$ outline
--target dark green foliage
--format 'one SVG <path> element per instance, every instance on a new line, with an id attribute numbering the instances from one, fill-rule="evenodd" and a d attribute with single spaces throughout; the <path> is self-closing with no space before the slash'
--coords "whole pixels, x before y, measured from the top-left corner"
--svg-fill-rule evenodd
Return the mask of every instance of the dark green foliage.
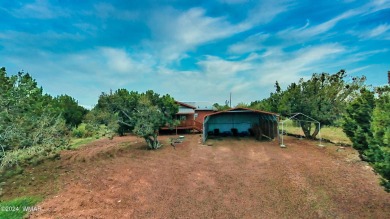
<path id="1" fill-rule="evenodd" d="M 376 99 L 374 94 L 375 93 L 366 89 L 362 89 L 359 97 L 352 101 L 348 107 L 345 114 L 343 127 L 344 131 L 353 143 L 353 147 L 358 150 L 362 158 L 370 162 L 373 167 L 382 177 L 382 184 L 385 188 L 386 191 L 390 192 L 390 112 L 390 87 L 387 86 L 374 89 L 377 95 Z"/>
<path id="2" fill-rule="evenodd" d="M 275 84 L 276 92 L 271 94 L 270 97 L 261 101 L 252 102 L 251 107 L 256 109 L 275 112 L 287 117 L 291 116 L 294 113 L 302 113 L 320 122 L 322 126 L 327 125 L 331 125 L 340 118 L 345 109 L 347 102 L 355 96 L 357 90 L 361 87 L 365 80 L 365 76 L 361 78 L 355 77 L 349 82 L 346 81 L 347 76 L 345 70 L 341 70 L 335 74 L 322 73 L 320 74 L 315 73 L 309 80 L 300 79 L 299 83 L 293 83 L 287 87 L 286 91 L 282 91 L 278 83 Z M 307 138 L 315 138 L 319 131 L 319 127 L 317 125 L 313 133 L 311 133 L 311 125 L 308 123 L 302 123 L 302 129 Z"/>
<path id="3" fill-rule="evenodd" d="M 219 105 L 218 103 L 214 103 L 213 106 L 217 111 L 222 111 L 230 109 L 230 108 L 227 104 L 223 105 Z"/>
<path id="4" fill-rule="evenodd" d="M 271 92 L 270 97 L 262 100 L 260 101 L 255 101 L 251 103 L 249 107 L 257 110 L 261 110 L 271 112 L 279 112 L 280 105 L 280 101 L 282 96 L 282 92 L 279 84 L 278 81 L 276 81 L 275 86 L 276 92 L 274 93 Z"/>
<path id="5" fill-rule="evenodd" d="M 65 125 L 65 121 L 59 112 L 55 102 L 52 97 L 43 93 L 42 88 L 38 87 L 36 81 L 28 74 L 20 72 L 16 75 L 8 76 L 6 74 L 5 68 L 1 68 L 0 73 L 0 169 L 22 163 L 31 159 L 36 156 L 46 156 L 56 151 L 60 148 L 68 144 L 67 129 Z"/>
<path id="6" fill-rule="evenodd" d="M 158 142 L 157 137 L 159 128 L 165 125 L 165 118 L 163 113 L 158 106 L 151 104 L 150 97 L 144 96 L 140 101 L 135 114 L 137 118 L 135 121 L 135 126 L 133 132 L 137 135 L 144 138 L 148 145 L 149 149 L 157 149 L 161 147 L 161 144 Z"/>
<path id="7" fill-rule="evenodd" d="M 98 103 L 94 109 L 90 111 L 86 117 L 87 120 L 90 125 L 95 126 L 102 124 L 106 125 L 108 127 L 116 127 L 115 131 L 119 134 L 122 134 L 127 131 L 131 131 L 139 136 L 144 138 L 150 149 L 156 149 L 161 146 L 157 139 L 158 132 L 160 128 L 166 125 L 169 126 L 174 123 L 174 116 L 178 111 L 178 107 L 173 98 L 168 95 L 161 96 L 158 94 L 150 90 L 144 93 L 130 92 L 125 89 L 121 89 L 109 94 L 103 93 L 99 98 Z M 114 130 L 114 128 L 110 128 L 110 130 Z"/>
<path id="8" fill-rule="evenodd" d="M 387 92 L 380 94 L 376 102 L 376 106 L 373 112 L 372 124 L 371 129 L 372 127 L 373 136 L 374 140 L 379 144 L 383 145 L 390 146 L 390 91 L 387 91 Z"/>
<path id="9" fill-rule="evenodd" d="M 72 131 L 72 137 L 79 138 L 86 138 L 91 137 L 96 133 L 94 132 L 92 127 L 88 127 L 85 123 L 83 123 L 78 126 L 73 128 Z"/>
<path id="10" fill-rule="evenodd" d="M 107 134 L 110 138 L 112 137 L 118 132 L 119 128 L 118 120 L 119 120 L 117 112 L 111 111 L 108 109 L 100 109 L 96 107 L 90 111 L 89 112 L 86 116 L 85 119 L 86 124 L 85 127 L 85 136 L 88 137 L 94 135 L 98 138 L 101 136 L 106 136 Z M 80 130 L 79 127 L 77 130 L 81 131 Z"/>
<path id="11" fill-rule="evenodd" d="M 295 112 L 301 112 L 311 117 L 320 122 L 322 126 L 327 125 L 332 125 L 334 121 L 340 118 L 345 109 L 348 100 L 352 98 L 365 81 L 365 78 L 352 78 L 352 81 L 348 82 L 345 80 L 347 76 L 344 70 L 342 70 L 337 73 L 332 75 L 327 73 L 313 74 L 311 79 L 304 81 L 302 78 L 298 84 L 292 83 L 283 94 L 280 103 L 279 111 L 281 114 L 288 115 Z M 310 127 L 301 126 L 307 138 L 313 138 L 318 134 L 319 130 L 318 125 L 312 134 L 310 134 Z"/>
<path id="12" fill-rule="evenodd" d="M 344 115 L 344 119 L 343 130 L 353 143 L 353 147 L 358 150 L 361 156 L 368 148 L 369 140 L 372 136 L 371 129 L 371 118 L 373 110 L 375 106 L 374 93 L 364 88 L 360 91 L 360 96 L 354 100 L 346 107 L 346 111 Z"/>
<path id="13" fill-rule="evenodd" d="M 66 124 L 71 127 L 76 127 L 80 124 L 81 124 L 84 117 L 88 111 L 83 107 L 78 105 L 78 102 L 73 98 L 67 95 L 61 95 L 53 99 L 57 108 L 57 109 L 61 114 L 65 120 Z"/>
<path id="14" fill-rule="evenodd" d="M 94 109 L 100 112 L 93 112 L 99 114 L 100 114 L 100 118 L 108 118 L 111 116 L 103 116 L 107 112 L 113 113 L 117 115 L 123 123 L 119 123 L 116 131 L 119 135 L 123 135 L 126 132 L 128 132 L 134 128 L 134 123 L 127 118 L 134 116 L 130 114 L 136 111 L 135 110 L 137 106 L 140 96 L 138 92 L 131 91 L 131 92 L 125 89 L 119 89 L 113 93 L 111 91 L 109 94 L 105 93 L 102 93 L 99 98 L 98 103 Z M 108 125 L 110 120 L 105 121 L 101 121 L 100 124 Z M 129 114 L 126 117 L 126 113 L 131 113 Z"/>
<path id="15" fill-rule="evenodd" d="M 236 108 L 248 108 L 249 106 L 249 105 L 243 102 L 238 103 L 235 107 Z"/>
<path id="16" fill-rule="evenodd" d="M 386 191 L 390 192 L 390 112 L 390 86 L 380 88 L 380 92 L 377 91 L 379 96 L 376 102 L 376 106 L 374 110 L 373 110 L 371 126 L 372 138 L 370 142 L 370 147 L 367 153 L 371 155 L 373 162 L 373 166 L 376 171 L 383 177 L 382 184 L 385 187 Z"/>

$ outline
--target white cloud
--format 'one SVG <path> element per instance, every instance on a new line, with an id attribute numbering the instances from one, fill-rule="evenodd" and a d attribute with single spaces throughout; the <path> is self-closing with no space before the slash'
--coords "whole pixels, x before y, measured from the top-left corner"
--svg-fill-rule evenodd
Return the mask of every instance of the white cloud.
<path id="1" fill-rule="evenodd" d="M 149 22 L 149 26 L 153 34 L 153 39 L 145 42 L 145 45 L 156 50 L 161 59 L 170 62 L 181 59 L 186 56 L 187 52 L 195 50 L 198 46 L 217 41 L 218 40 L 225 39 L 248 30 L 252 28 L 256 25 L 267 23 L 279 14 L 287 10 L 286 1 L 263 1 L 248 13 L 247 19 L 237 23 L 230 22 L 228 16 L 213 17 L 208 16 L 206 10 L 198 7 L 190 9 L 186 11 L 179 11 L 171 8 L 167 8 L 160 10 L 154 12 Z M 241 48 L 235 48 L 238 50 Z"/>
<path id="2" fill-rule="evenodd" d="M 252 60 L 232 61 L 226 60 L 220 57 L 212 56 L 205 56 L 202 60 L 197 63 L 199 70 L 186 72 L 172 69 L 162 69 L 164 73 L 168 72 L 168 75 L 163 75 L 159 76 L 160 80 L 165 82 L 161 83 L 162 92 L 167 92 L 171 94 L 178 100 L 199 100 L 201 96 L 203 100 L 207 100 L 213 102 L 217 102 L 221 103 L 225 101 L 231 91 L 234 93 L 235 98 L 240 98 L 239 102 L 246 101 L 250 101 L 252 96 L 248 93 L 256 93 L 253 85 L 255 84 L 253 80 L 251 80 L 253 76 L 251 72 L 254 68 Z M 168 82 L 165 77 L 170 77 Z"/>
<path id="3" fill-rule="evenodd" d="M 101 2 L 94 5 L 95 13 L 98 17 L 105 19 L 110 18 L 114 18 L 124 20 L 134 20 L 139 18 L 139 12 L 135 11 L 123 10 L 116 8 L 112 5 L 108 3 L 103 3 Z"/>
<path id="4" fill-rule="evenodd" d="M 356 68 L 349 70 L 346 71 L 350 74 L 359 73 L 360 73 L 364 70 L 371 67 L 371 65 L 366 65 L 368 66 L 364 66 Z"/>
<path id="5" fill-rule="evenodd" d="M 224 16 L 211 16 L 207 10 L 199 7 L 183 10 L 168 8 L 157 8 L 141 23 L 138 12 L 119 8 L 107 3 L 98 3 L 87 12 L 78 12 L 87 18 L 74 20 L 72 25 L 93 36 L 91 43 L 101 43 L 102 39 L 97 35 L 102 20 L 107 19 L 106 25 L 123 20 L 138 19 L 140 26 L 146 25 L 150 28 L 149 37 L 141 39 L 129 37 L 129 41 L 138 40 L 143 43 L 132 47 L 123 44 L 119 47 L 111 47 L 107 45 L 117 45 L 121 42 L 106 41 L 89 49 L 76 49 L 67 54 L 58 47 L 53 47 L 63 40 L 70 41 L 84 40 L 91 35 L 68 34 L 52 31 L 36 34 L 31 34 L 15 31 L 0 31 L 0 41 L 3 47 L 0 53 L 5 63 L 26 69 L 30 72 L 38 74 L 37 79 L 42 86 L 53 94 L 67 93 L 79 100 L 81 104 L 90 105 L 95 103 L 100 92 L 112 89 L 125 88 L 132 90 L 152 89 L 161 94 L 168 93 L 180 100 L 206 100 L 223 103 L 232 91 L 237 102 L 248 102 L 268 96 L 269 92 L 274 90 L 273 85 L 277 79 L 283 87 L 313 73 L 349 67 L 351 63 L 363 61 L 374 55 L 387 52 L 387 49 L 375 49 L 371 51 L 361 52 L 360 44 L 354 49 L 346 46 L 356 42 L 343 38 L 342 33 L 336 33 L 339 24 L 352 18 L 363 18 L 373 12 L 387 7 L 386 1 L 375 1 L 370 4 L 338 14 L 319 24 L 314 20 L 303 21 L 301 27 L 292 26 L 275 34 L 272 30 L 290 23 L 270 23 L 274 18 L 292 7 L 292 1 L 278 1 L 262 0 L 250 10 L 242 13 L 241 20 L 232 19 L 228 14 Z M 64 12 L 50 5 L 48 1 L 39 0 L 29 5 L 25 5 L 15 13 L 19 16 L 22 10 L 36 13 L 41 12 L 40 18 L 53 18 L 57 16 L 67 16 Z M 362 34 L 367 37 L 386 38 L 390 26 L 386 23 Z M 202 54 L 196 49 L 203 45 L 210 46 L 213 55 Z M 233 36 L 242 40 L 222 48 L 224 40 Z M 330 33 L 340 34 L 340 38 L 320 40 Z M 185 57 L 195 61 L 189 67 L 179 61 Z M 355 73 L 369 68 L 367 63 L 360 63 L 365 66 L 350 70 Z M 92 22 L 89 16 L 101 16 L 97 23 Z M 242 0 L 225 0 L 230 4 L 240 4 Z M 255 30 L 257 34 L 242 39 L 241 35 L 252 34 Z M 333 39 L 336 39 L 341 43 L 325 43 Z M 267 23 L 268 34 L 262 26 Z M 139 12 L 145 15 L 149 10 Z M 309 41 L 312 46 L 304 46 Z M 218 42 L 218 47 L 212 47 Z M 57 10 L 61 14 L 54 14 Z M 345 46 L 341 44 L 346 41 Z"/>
<path id="6" fill-rule="evenodd" d="M 382 49 L 374 50 L 363 51 L 363 52 L 356 49 L 352 49 L 348 52 L 350 53 L 348 57 L 345 57 L 342 61 L 341 59 L 341 63 L 344 63 L 345 65 L 351 63 L 357 63 L 365 60 L 372 56 L 379 54 L 388 52 L 390 50 L 386 48 Z"/>
<path id="7" fill-rule="evenodd" d="M 293 82 L 297 82 L 301 77 L 306 78 L 312 73 L 326 70 L 334 67 L 339 68 L 336 62 L 332 67 L 328 63 L 337 60 L 346 52 L 344 46 L 337 44 L 324 44 L 316 46 L 306 47 L 294 52 L 287 52 L 279 47 L 267 47 L 267 55 L 252 53 L 246 59 L 233 61 L 214 56 L 205 56 L 202 60 L 197 63 L 199 70 L 186 74 L 182 72 L 171 69 L 163 69 L 170 74 L 164 77 L 170 77 L 170 81 L 163 84 L 165 92 L 171 93 L 175 98 L 183 100 L 199 99 L 200 95 L 211 101 L 222 103 L 225 101 L 231 91 L 238 102 L 233 101 L 233 105 L 239 102 L 248 102 L 268 96 L 270 92 L 274 90 L 273 85 L 277 79 L 283 87 Z M 175 84 L 174 88 L 171 84 Z"/>
<path id="8" fill-rule="evenodd" d="M 103 91 L 115 90 L 119 88 L 127 88 L 131 90 L 139 89 L 138 85 L 148 88 L 153 89 L 156 84 L 146 84 L 147 78 L 152 77 L 151 73 L 154 65 L 151 57 L 146 54 L 141 54 L 133 55 L 122 49 L 105 47 L 100 47 L 74 53 L 60 54 L 41 51 L 32 55 L 28 53 L 21 53 L 18 55 L 11 54 L 2 60 L 6 63 L 10 63 L 18 69 L 22 68 L 33 75 L 37 80 L 39 84 L 45 88 L 45 91 L 55 96 L 61 94 L 65 93 L 74 97 L 79 100 L 80 104 L 89 105 L 96 103 L 99 94 Z"/>
<path id="9" fill-rule="evenodd" d="M 103 55 L 106 57 L 108 67 L 109 67 L 116 72 L 123 73 L 127 73 L 134 69 L 134 64 L 131 58 L 127 55 L 125 51 L 111 48 L 102 48 Z"/>
<path id="10" fill-rule="evenodd" d="M 374 13 L 374 12 L 386 9 L 389 9 L 390 7 L 390 1 L 386 0 L 371 0 L 367 5 L 370 10 L 369 9 L 369 13 Z"/>
<path id="11" fill-rule="evenodd" d="M 266 0 L 262 1 L 259 1 L 259 2 L 253 9 L 249 11 L 248 18 L 243 23 L 250 26 L 262 24 L 266 24 L 272 20 L 278 15 L 282 13 L 287 11 L 289 8 L 293 6 L 293 1 L 289 0 Z"/>
<path id="12" fill-rule="evenodd" d="M 343 46 L 336 44 L 325 44 L 322 45 L 307 47 L 294 52 L 284 52 L 277 49 L 276 55 L 271 55 L 265 58 L 262 63 L 258 68 L 262 75 L 260 76 L 259 83 L 260 86 L 269 86 L 271 82 L 278 80 L 284 86 L 291 83 L 308 74 L 331 68 L 328 63 L 332 60 L 337 60 L 338 57 L 345 52 L 345 48 Z"/>
<path id="13" fill-rule="evenodd" d="M 381 35 L 385 33 L 390 29 L 390 25 L 386 24 L 383 24 L 379 25 L 375 28 L 371 30 L 368 31 L 362 35 L 361 36 L 365 38 L 373 38 Z"/>
<path id="14" fill-rule="evenodd" d="M 230 4 L 240 4 L 249 2 L 251 0 L 220 0 L 221 3 Z"/>
<path id="15" fill-rule="evenodd" d="M 357 17 L 358 16 L 366 16 L 381 10 L 388 9 L 390 8 L 390 1 L 386 0 L 374 0 L 357 8 L 351 9 L 325 22 L 316 25 L 312 25 L 308 21 L 304 26 L 299 28 L 295 27 L 291 27 L 281 31 L 277 33 L 278 36 L 285 39 L 294 40 L 294 42 L 304 42 L 307 40 L 320 35 L 328 35 L 329 33 L 339 22 Z M 379 35 L 385 32 L 389 29 L 389 25 L 383 24 L 368 33 L 366 33 L 366 37 L 374 37 Z"/>
<path id="16" fill-rule="evenodd" d="M 256 51 L 258 51 L 265 48 L 262 44 L 265 40 L 269 38 L 270 34 L 260 33 L 258 33 L 250 36 L 244 40 L 240 42 L 234 44 L 230 46 L 229 45 L 228 51 L 229 53 L 240 54 Z"/>
<path id="17" fill-rule="evenodd" d="M 206 15 L 206 11 L 201 8 L 191 8 L 190 10 L 182 12 L 170 8 L 168 9 L 156 11 L 152 17 L 149 25 L 153 33 L 154 37 L 153 41 L 146 42 L 150 47 L 157 48 L 161 54 L 161 58 L 170 61 L 176 60 L 182 58 L 187 51 L 195 49 L 198 46 L 212 41 L 225 38 L 246 30 L 251 27 L 240 24 L 232 24 L 227 21 L 226 17 L 211 17 Z"/>
<path id="18" fill-rule="evenodd" d="M 359 14 L 359 12 L 355 10 L 350 10 L 348 11 L 343 13 L 327 21 L 317 25 L 311 26 L 309 21 L 307 21 L 305 25 L 303 27 L 299 28 L 289 28 L 281 31 L 277 33 L 278 36 L 282 38 L 288 39 L 292 39 L 295 41 L 299 40 L 297 41 L 301 42 L 313 37 L 317 36 L 321 34 L 324 34 L 331 30 L 337 23 L 345 19 L 347 19 Z"/>
<path id="19" fill-rule="evenodd" d="M 11 14 L 16 17 L 23 18 L 29 18 L 46 19 L 50 19 L 60 17 L 65 17 L 69 15 L 67 11 L 65 9 L 51 5 L 47 0 L 36 0 L 35 2 L 28 4 L 23 4 L 21 8 L 11 11 Z"/>
<path id="20" fill-rule="evenodd" d="M 215 79 L 218 78 L 222 79 L 234 77 L 238 73 L 250 70 L 253 68 L 246 60 L 239 62 L 241 61 L 228 61 L 223 59 L 219 57 L 211 56 L 206 56 L 205 60 L 200 61 L 197 63 L 203 73 L 209 78 Z"/>

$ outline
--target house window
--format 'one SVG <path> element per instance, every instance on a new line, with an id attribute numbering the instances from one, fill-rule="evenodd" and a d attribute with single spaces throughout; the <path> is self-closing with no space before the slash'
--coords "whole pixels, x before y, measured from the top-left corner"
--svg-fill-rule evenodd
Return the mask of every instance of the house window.
<path id="1" fill-rule="evenodd" d="M 186 120 L 186 116 L 185 115 L 181 115 L 180 118 L 181 122 L 182 121 Z"/>
<path id="2" fill-rule="evenodd" d="M 198 117 L 198 113 L 195 113 L 194 115 L 194 119 L 196 119 Z"/>

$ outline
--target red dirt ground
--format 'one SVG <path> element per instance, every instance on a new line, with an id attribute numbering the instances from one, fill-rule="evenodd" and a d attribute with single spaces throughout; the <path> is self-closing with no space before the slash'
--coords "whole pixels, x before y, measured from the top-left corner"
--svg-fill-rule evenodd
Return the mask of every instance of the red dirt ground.
<path id="1" fill-rule="evenodd" d="M 316 146 L 316 142 L 301 140 L 290 137 L 286 138 L 287 148 L 283 149 L 279 147 L 277 142 L 259 142 L 252 139 L 238 139 L 209 140 L 214 146 L 206 146 L 199 144 L 200 139 L 199 135 L 187 135 L 184 142 L 176 146 L 176 150 L 168 144 L 168 135 L 161 138 L 165 145 L 162 149 L 155 151 L 145 150 L 144 140 L 134 137 L 118 137 L 111 141 L 105 139 L 94 142 L 79 150 L 64 152 L 61 156 L 61 173 L 58 179 L 60 183 L 57 194 L 50 195 L 39 205 L 43 210 L 32 213 L 29 218 L 390 218 L 390 195 L 380 187 L 378 178 L 366 164 L 358 159 L 355 150 L 348 148 L 336 151 L 338 147 L 330 145 L 324 148 Z"/>

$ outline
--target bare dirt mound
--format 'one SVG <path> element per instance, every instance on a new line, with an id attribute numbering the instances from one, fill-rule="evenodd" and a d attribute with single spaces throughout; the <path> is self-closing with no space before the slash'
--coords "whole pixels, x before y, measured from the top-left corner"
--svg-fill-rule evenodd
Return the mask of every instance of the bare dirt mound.
<path id="1" fill-rule="evenodd" d="M 61 162 L 66 171 L 58 178 L 62 183 L 58 193 L 49 197 L 39 205 L 43 210 L 31 213 L 30 218 L 330 218 L 390 218 L 390 195 L 379 186 L 377 176 L 369 169 L 365 163 L 355 159 L 356 154 L 350 147 L 337 152 L 335 146 L 320 148 L 310 141 L 287 138 L 288 148 L 282 149 L 274 142 L 260 142 L 250 139 L 233 139 L 213 140 L 213 146 L 204 146 L 199 144 L 199 135 L 188 135 L 183 143 L 177 145 L 175 149 L 168 144 L 168 136 L 161 137 L 165 147 L 156 151 L 147 151 L 143 140 L 135 137 L 117 137 L 113 141 L 101 140 L 93 143 L 80 150 L 65 152 L 62 156 Z"/>

